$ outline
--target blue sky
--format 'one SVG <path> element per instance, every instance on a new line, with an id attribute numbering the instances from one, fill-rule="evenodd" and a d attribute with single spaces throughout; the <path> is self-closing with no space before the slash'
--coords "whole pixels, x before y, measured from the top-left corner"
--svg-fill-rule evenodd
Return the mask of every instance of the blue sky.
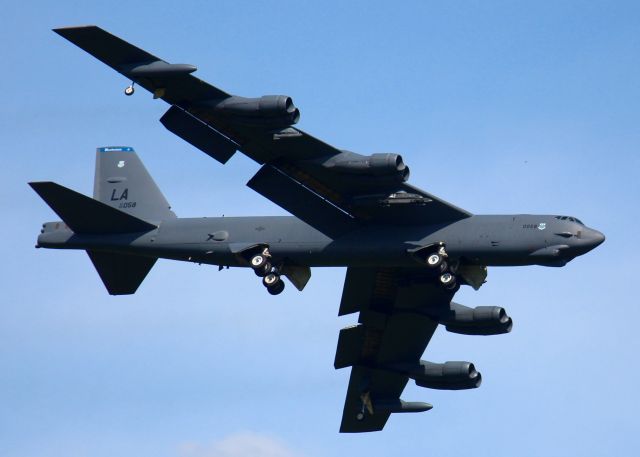
<path id="1" fill-rule="evenodd" d="M 630 1 L 303 2 L 112 2 L 100 4 L 62 0 L 7 4 L 3 9 L 0 132 L 4 145 L 0 205 L 4 210 L 0 350 L 0 456 L 186 456 L 190 457 L 386 455 L 412 452 L 433 455 L 628 455 L 638 447 L 638 301 L 636 293 L 640 186 L 640 4 Z M 143 91 L 124 97 L 125 79 L 50 31 L 51 27 L 95 23 L 169 61 L 198 65 L 197 75 L 230 92 L 248 96 L 277 93 L 290 94 L 302 111 L 300 127 L 336 146 L 364 153 L 400 152 L 412 169 L 412 183 L 475 213 L 544 213 L 574 215 L 608 235 L 606 243 L 563 268 L 491 268 L 488 283 L 478 292 L 462 290 L 456 300 L 468 305 L 505 305 L 515 322 L 512 334 L 488 338 L 451 335 L 439 328 L 424 356 L 428 361 L 471 360 L 483 373 L 483 386 L 470 392 L 425 391 L 409 384 L 403 398 L 435 404 L 428 414 L 393 416 L 382 433 L 347 435 L 337 434 L 349 370 L 334 371 L 332 364 L 339 328 L 355 323 L 355 316 L 336 317 L 344 269 L 314 269 L 311 283 L 302 294 L 290 287 L 279 298 L 269 297 L 251 272 L 159 261 L 134 297 L 109 297 L 85 254 L 32 249 L 41 223 L 56 217 L 25 184 L 31 180 L 53 180 L 90 195 L 96 146 L 120 144 L 134 146 L 180 216 L 284 214 L 282 210 L 243 186 L 258 167 L 239 153 L 224 167 L 170 134 L 157 121 L 168 107 Z"/>

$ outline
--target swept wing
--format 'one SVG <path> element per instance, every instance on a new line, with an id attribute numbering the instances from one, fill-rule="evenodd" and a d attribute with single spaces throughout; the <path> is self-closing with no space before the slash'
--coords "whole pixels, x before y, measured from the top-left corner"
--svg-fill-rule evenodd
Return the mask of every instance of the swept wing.
<path id="1" fill-rule="evenodd" d="M 171 64 L 95 26 L 61 28 L 53 30 L 172 106 L 160 120 L 168 129 L 221 162 L 225 162 L 238 150 L 263 166 L 247 185 L 331 238 L 335 238 L 364 224 L 441 224 L 469 217 L 469 213 L 407 183 L 408 169 L 396 154 L 377 154 L 366 156 L 338 149 L 293 126 L 300 114 L 287 96 L 266 96 L 259 100 L 236 97 L 199 79 L 192 74 L 197 68 L 187 64 Z M 287 121 L 277 118 L 262 119 L 253 112 L 244 117 L 232 114 L 239 109 L 246 113 L 248 106 L 259 108 L 263 98 L 271 105 L 283 104 Z"/>
<path id="2" fill-rule="evenodd" d="M 429 410 L 432 406 L 424 403 L 405 403 L 399 398 L 409 379 L 409 374 L 419 369 L 421 357 L 439 323 L 433 317 L 448 309 L 454 293 L 436 285 L 431 277 L 422 269 L 360 268 L 348 268 L 340 309 L 340 316 L 360 311 L 358 324 L 341 330 L 334 364 L 336 368 L 352 367 L 349 385 L 344 406 L 340 432 L 364 432 L 382 430 L 392 412 L 415 412 Z"/>

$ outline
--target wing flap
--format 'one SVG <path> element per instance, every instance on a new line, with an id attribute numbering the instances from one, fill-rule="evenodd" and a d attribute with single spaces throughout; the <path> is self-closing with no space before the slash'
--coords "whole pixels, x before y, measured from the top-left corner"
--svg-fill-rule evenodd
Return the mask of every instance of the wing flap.
<path id="1" fill-rule="evenodd" d="M 264 165 L 246 185 L 302 220 L 331 238 L 335 238 L 358 227 L 352 217 L 331 203 L 271 165 Z"/>
<path id="2" fill-rule="evenodd" d="M 365 347 L 366 331 L 364 325 L 355 325 L 344 328 L 340 330 L 334 365 L 336 369 L 357 365 L 363 361 L 363 347 Z"/>
<path id="3" fill-rule="evenodd" d="M 396 272 L 391 269 L 378 269 L 368 268 L 348 267 L 345 279 L 342 297 L 339 312 L 340 316 L 366 310 L 388 310 L 393 306 L 398 285 Z"/>
<path id="4" fill-rule="evenodd" d="M 437 327 L 438 323 L 423 315 L 412 313 L 404 313 L 400 312 L 392 315 L 388 319 L 381 338 L 376 361 L 378 366 L 383 367 L 406 363 L 415 363 L 419 361 Z"/>
<path id="5" fill-rule="evenodd" d="M 160 121 L 167 129 L 213 158 L 224 164 L 231 158 L 240 147 L 239 145 L 196 117 L 184 110 L 174 105 L 163 115 Z"/>

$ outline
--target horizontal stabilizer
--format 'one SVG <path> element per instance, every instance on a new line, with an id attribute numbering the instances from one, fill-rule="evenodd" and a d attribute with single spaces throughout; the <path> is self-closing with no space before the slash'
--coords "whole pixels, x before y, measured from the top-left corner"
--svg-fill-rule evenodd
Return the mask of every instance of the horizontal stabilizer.
<path id="1" fill-rule="evenodd" d="M 106 252 L 88 251 L 87 252 L 100 277 L 108 291 L 112 295 L 120 295 L 133 294 L 137 289 L 157 260 L 156 258 L 152 258 Z"/>
<path id="2" fill-rule="evenodd" d="M 157 226 L 144 221 L 103 203 L 53 182 L 33 182 L 29 184 L 38 194 L 66 224 L 74 233 L 93 234 L 103 234 L 145 232 L 155 229 Z"/>

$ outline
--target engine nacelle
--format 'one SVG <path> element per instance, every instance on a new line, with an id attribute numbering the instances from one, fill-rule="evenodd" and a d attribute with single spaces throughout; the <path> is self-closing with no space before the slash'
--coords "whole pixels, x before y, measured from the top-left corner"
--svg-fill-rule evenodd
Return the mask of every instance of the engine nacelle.
<path id="1" fill-rule="evenodd" d="M 492 306 L 483 306 L 471 308 L 452 302 L 448 313 L 438 316 L 439 323 L 445 325 L 447 331 L 460 334 L 473 335 L 493 335 L 507 333 L 511 331 L 513 325 L 513 321 L 507 314 L 504 308 Z"/>
<path id="2" fill-rule="evenodd" d="M 286 126 L 292 125 L 298 122 L 300 117 L 300 113 L 293 103 L 291 97 L 280 95 L 268 95 L 258 98 L 248 98 L 236 96 L 232 96 L 222 100 L 212 101 L 205 103 L 215 111 L 232 117 L 250 124 Z"/>
<path id="3" fill-rule="evenodd" d="M 409 377 L 415 380 L 416 385 L 427 388 L 445 390 L 460 390 L 480 387 L 482 376 L 475 368 L 474 363 L 459 361 L 450 361 L 441 364 L 423 361 L 420 361 L 420 365 L 416 368 L 411 370 L 407 373 Z"/>
<path id="4" fill-rule="evenodd" d="M 348 151 L 343 151 L 342 153 L 332 157 L 328 160 L 322 163 L 323 167 L 332 169 L 341 173 L 358 175 L 381 176 L 394 176 L 403 182 L 408 179 L 410 173 L 409 168 L 405 165 L 401 155 L 392 153 L 378 153 L 367 156 Z"/>

